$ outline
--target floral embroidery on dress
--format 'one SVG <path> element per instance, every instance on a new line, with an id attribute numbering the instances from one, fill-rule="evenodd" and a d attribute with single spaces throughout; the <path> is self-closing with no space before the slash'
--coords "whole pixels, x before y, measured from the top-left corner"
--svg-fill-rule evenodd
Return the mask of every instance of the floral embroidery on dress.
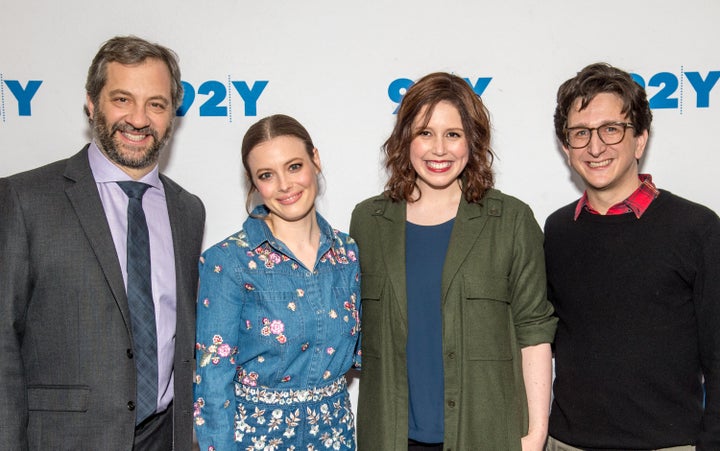
<path id="1" fill-rule="evenodd" d="M 354 422 L 343 374 L 354 365 L 358 354 L 360 273 L 355 242 L 345 234 L 335 231 L 318 215 L 321 226 L 321 248 L 314 266 L 308 269 L 298 262 L 281 242 L 277 242 L 261 219 L 249 217 L 242 230 L 207 250 L 201 258 L 196 357 L 194 423 L 201 449 L 286 450 L 355 450 Z M 234 389 L 228 390 L 229 381 L 234 381 Z"/>
<path id="2" fill-rule="evenodd" d="M 243 247 L 245 248 L 250 247 L 249 246 L 246 240 L 247 240 L 247 235 L 245 231 L 240 231 L 236 236 L 232 236 L 228 238 L 228 241 L 235 241 L 238 247 Z M 224 246 L 227 243 L 223 243 Z"/>
<path id="3" fill-rule="evenodd" d="M 258 378 L 259 378 L 259 374 L 255 372 L 251 372 L 247 373 L 246 370 L 240 368 L 238 371 L 238 379 L 243 385 L 251 387 L 256 387 Z"/>
<path id="4" fill-rule="evenodd" d="M 272 269 L 277 265 L 283 262 L 289 261 L 291 259 L 287 256 L 279 253 L 273 250 L 268 243 L 265 243 L 260 246 L 256 247 L 254 251 L 258 259 L 263 262 L 265 267 L 268 269 Z"/>
<path id="5" fill-rule="evenodd" d="M 245 450 L 266 449 L 279 449 L 281 448 L 267 448 L 271 442 L 276 446 L 285 445 L 285 439 L 291 439 L 296 436 L 300 427 L 307 434 L 304 445 L 306 449 L 317 450 L 326 449 L 331 450 L 354 449 L 354 419 L 346 392 L 346 381 L 342 378 L 320 390 L 279 391 L 236 386 L 236 393 L 241 399 L 258 403 L 248 414 L 248 406 L 242 402 L 238 405 L 235 415 L 235 438 L 236 442 L 253 443 Z M 294 406 L 298 402 L 304 402 L 315 399 L 319 400 L 302 408 Z M 253 448 L 262 443 L 266 448 Z M 295 449 L 293 444 L 291 447 L 282 449 Z"/>
<path id="6" fill-rule="evenodd" d="M 202 355 L 198 363 L 201 368 L 211 363 L 214 365 L 218 365 L 223 358 L 228 358 L 231 364 L 235 364 L 234 356 L 238 351 L 237 347 L 232 347 L 226 343 L 223 343 L 223 338 L 219 335 L 213 335 L 213 343 L 209 346 L 199 342 L 195 344 L 196 349 L 200 351 Z"/>
<path id="7" fill-rule="evenodd" d="M 193 405 L 193 416 L 195 423 L 199 426 L 205 425 L 205 421 L 201 414 L 202 409 L 205 405 L 205 402 L 203 398 L 199 396 Z"/>
<path id="8" fill-rule="evenodd" d="M 283 333 L 285 329 L 284 323 L 279 320 L 275 320 L 271 321 L 267 318 L 263 318 L 262 321 L 263 326 L 260 332 L 262 336 L 276 335 L 276 340 L 282 344 L 286 343 L 287 339 Z"/>

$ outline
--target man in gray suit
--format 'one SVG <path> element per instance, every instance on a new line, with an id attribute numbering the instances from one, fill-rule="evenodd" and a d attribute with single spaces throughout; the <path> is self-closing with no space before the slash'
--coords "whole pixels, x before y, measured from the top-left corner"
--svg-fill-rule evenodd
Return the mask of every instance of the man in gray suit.
<path id="1" fill-rule="evenodd" d="M 103 44 L 88 71 L 86 112 L 93 130 L 94 140 L 71 158 L 0 180 L 0 397 L 4 404 L 0 412 L 0 448 L 18 450 L 190 450 L 192 446 L 192 386 L 197 262 L 201 248 L 205 212 L 200 200 L 157 171 L 159 152 L 170 137 L 175 114 L 183 95 L 176 55 L 171 50 L 135 37 L 116 37 Z M 145 304 L 150 314 L 138 315 L 135 286 L 137 277 L 134 224 L 140 224 L 136 210 L 130 215 L 131 203 L 139 207 L 145 244 Z M 141 197 L 130 199 L 124 185 L 143 186 Z M 140 324 L 153 335 L 146 346 L 137 331 Z"/>

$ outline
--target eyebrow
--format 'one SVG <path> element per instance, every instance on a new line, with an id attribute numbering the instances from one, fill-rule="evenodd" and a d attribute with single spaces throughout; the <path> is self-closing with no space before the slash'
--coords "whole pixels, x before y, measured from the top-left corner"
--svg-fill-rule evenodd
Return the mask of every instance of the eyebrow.
<path id="1" fill-rule="evenodd" d="M 128 91 L 123 89 L 117 89 L 109 91 L 108 95 L 112 96 L 120 94 L 128 97 L 135 98 L 135 95 Z M 151 96 L 148 100 L 161 100 L 166 103 L 169 104 L 170 102 L 168 98 L 162 95 L 153 95 L 155 96 Z"/>
<path id="2" fill-rule="evenodd" d="M 295 157 L 293 158 L 282 163 L 281 162 L 281 166 L 287 166 L 291 164 L 297 163 L 301 163 L 305 161 L 302 157 Z M 256 174 L 259 173 L 266 171 L 272 172 L 275 170 L 271 168 L 257 168 L 255 171 Z"/>
<path id="3" fill-rule="evenodd" d="M 595 127 L 591 127 L 586 123 L 581 123 L 574 125 L 570 126 L 569 124 L 566 124 L 565 128 L 567 129 L 576 128 L 596 128 L 605 125 L 615 123 L 626 123 L 624 122 L 630 123 L 629 119 L 617 119 L 613 120 L 606 120 L 602 122 L 601 122 Z"/>

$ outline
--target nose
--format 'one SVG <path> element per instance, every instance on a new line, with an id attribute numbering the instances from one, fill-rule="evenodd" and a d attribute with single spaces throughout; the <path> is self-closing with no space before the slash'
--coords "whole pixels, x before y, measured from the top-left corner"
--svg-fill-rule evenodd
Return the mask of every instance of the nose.
<path id="1" fill-rule="evenodd" d="M 434 155 L 441 156 L 446 154 L 447 152 L 445 145 L 444 139 L 440 136 L 438 136 L 435 140 L 433 144 L 433 147 L 432 152 Z"/>
<path id="2" fill-rule="evenodd" d="M 289 191 L 292 185 L 292 183 L 289 176 L 284 174 L 279 174 L 277 178 L 278 178 L 278 187 L 280 191 L 285 192 Z"/>
<path id="3" fill-rule="evenodd" d="M 132 126 L 137 129 L 141 129 L 150 126 L 150 120 L 144 105 L 136 104 L 132 108 L 128 113 L 126 117 L 126 122 Z"/>
<path id="4" fill-rule="evenodd" d="M 602 142 L 600 138 L 597 130 L 592 130 L 590 140 L 588 144 L 587 149 L 588 153 L 594 157 L 600 156 L 606 149 L 606 144 Z"/>

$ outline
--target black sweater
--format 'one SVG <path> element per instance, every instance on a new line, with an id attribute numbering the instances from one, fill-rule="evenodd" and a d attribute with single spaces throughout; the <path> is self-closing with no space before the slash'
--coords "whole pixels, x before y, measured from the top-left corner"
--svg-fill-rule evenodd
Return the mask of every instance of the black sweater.
<path id="1" fill-rule="evenodd" d="M 556 375 L 549 432 L 557 439 L 583 449 L 639 450 L 694 444 L 700 449 L 720 450 L 720 233 L 720 220 L 711 210 L 662 190 L 639 220 L 633 213 L 611 216 L 592 215 L 584 210 L 575 222 L 573 216 L 576 203 L 563 207 L 548 218 L 545 227 L 545 245 L 548 280 L 548 294 L 559 318 L 555 344 Z M 708 384 L 707 412 L 703 407 L 703 375 Z"/>

